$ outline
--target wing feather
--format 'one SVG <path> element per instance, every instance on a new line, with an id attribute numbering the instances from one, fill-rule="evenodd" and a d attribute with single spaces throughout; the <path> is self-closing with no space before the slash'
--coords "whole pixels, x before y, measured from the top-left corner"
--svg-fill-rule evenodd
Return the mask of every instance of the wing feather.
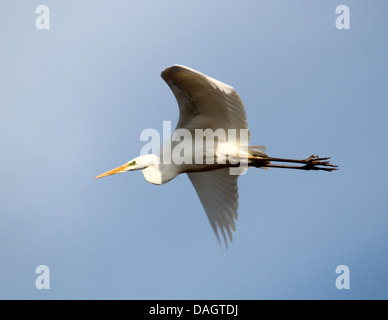
<path id="1" fill-rule="evenodd" d="M 171 89 L 175 96 L 179 106 L 180 113 L 177 128 L 185 128 L 191 131 L 210 128 L 214 131 L 221 128 L 227 131 L 229 129 L 248 129 L 246 113 L 243 102 L 234 88 L 228 85 L 190 68 L 178 65 L 174 65 L 165 69 L 161 75 Z"/>
<path id="2" fill-rule="evenodd" d="M 225 233 L 227 233 L 231 243 L 232 240 L 232 231 L 235 231 L 235 220 L 238 216 L 237 212 L 238 206 L 238 187 L 237 183 L 238 177 L 237 175 L 230 175 L 228 167 L 212 171 L 202 172 L 193 172 L 187 173 L 198 195 L 207 215 L 209 221 L 218 240 L 220 242 L 219 231 L 220 231 L 225 242 L 226 247 L 228 247 L 228 239 Z"/>
<path id="3" fill-rule="evenodd" d="M 230 129 L 248 129 L 247 119 L 243 102 L 234 88 L 228 85 L 190 68 L 178 65 L 174 65 L 165 69 L 161 75 L 171 89 L 177 100 L 180 113 L 176 129 L 185 128 L 192 132 L 196 129 L 210 129 L 214 132 L 218 129 L 224 129 L 226 133 Z M 220 243 L 220 232 L 228 248 L 228 238 L 232 242 L 232 231 L 235 231 L 235 222 L 237 218 L 238 200 L 238 188 L 237 183 L 238 175 L 230 175 L 229 168 L 224 168 L 211 171 L 201 172 L 200 171 L 187 173 L 201 201 L 213 230 Z M 251 135 L 248 130 L 248 141 Z M 237 137 L 241 133 L 237 131 Z"/>

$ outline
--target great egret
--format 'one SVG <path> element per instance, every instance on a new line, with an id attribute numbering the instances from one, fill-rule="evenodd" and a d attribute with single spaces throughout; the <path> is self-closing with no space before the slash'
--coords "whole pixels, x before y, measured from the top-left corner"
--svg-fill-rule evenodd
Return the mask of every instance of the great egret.
<path id="1" fill-rule="evenodd" d="M 181 65 L 174 65 L 165 69 L 161 75 L 173 92 L 178 102 L 180 113 L 178 123 L 170 140 L 163 145 L 158 156 L 153 154 L 142 155 L 116 168 L 95 177 L 100 178 L 114 174 L 141 169 L 146 180 L 151 183 L 161 185 L 173 179 L 181 173 L 187 173 L 198 195 L 217 238 L 220 243 L 219 230 L 227 248 L 228 244 L 227 233 L 230 241 L 232 241 L 232 230 L 235 231 L 235 221 L 237 217 L 238 199 L 237 174 L 230 174 L 230 168 L 236 168 L 236 159 L 241 161 L 245 160 L 248 167 L 271 168 L 283 168 L 307 170 L 320 170 L 331 171 L 336 170 L 337 166 L 330 164 L 327 158 L 320 158 L 314 155 L 306 159 L 298 160 L 269 157 L 265 152 L 266 148 L 262 146 L 250 146 L 244 149 L 239 140 L 226 138 L 223 142 L 212 143 L 212 148 L 208 146 L 197 148 L 192 141 L 186 142 L 184 149 L 200 155 L 199 159 L 205 159 L 210 153 L 214 163 L 199 161 L 189 161 L 178 164 L 173 161 L 164 161 L 166 157 L 166 149 L 170 160 L 174 155 L 175 146 L 183 142 L 175 135 L 184 128 L 194 136 L 193 141 L 204 140 L 203 136 L 196 138 L 195 134 L 198 129 L 215 131 L 219 129 L 226 131 L 233 129 L 248 132 L 246 141 L 250 140 L 245 110 L 242 100 L 232 87 L 192 69 Z M 300 165 L 273 164 L 273 162 L 290 163 L 297 163 Z M 228 146 L 221 149 L 221 144 Z M 183 148 L 179 148 L 177 152 L 181 152 Z M 190 160 L 195 159 L 193 154 Z"/>

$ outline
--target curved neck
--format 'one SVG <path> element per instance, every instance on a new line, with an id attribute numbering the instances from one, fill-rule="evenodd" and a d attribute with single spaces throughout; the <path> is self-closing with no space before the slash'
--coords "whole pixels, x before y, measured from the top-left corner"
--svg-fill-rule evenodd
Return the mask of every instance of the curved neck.
<path id="1" fill-rule="evenodd" d="M 165 165 L 157 163 L 149 166 L 142 171 L 143 173 L 144 178 L 147 182 L 160 185 L 168 182 L 176 177 L 176 176 L 180 173 L 175 170 L 175 166 L 169 165 Z"/>
<path id="2" fill-rule="evenodd" d="M 154 184 L 160 185 L 168 182 L 174 178 L 179 174 L 175 165 L 165 165 L 159 162 L 159 158 L 155 155 L 145 155 L 145 167 L 142 171 L 144 177 L 147 182 Z"/>

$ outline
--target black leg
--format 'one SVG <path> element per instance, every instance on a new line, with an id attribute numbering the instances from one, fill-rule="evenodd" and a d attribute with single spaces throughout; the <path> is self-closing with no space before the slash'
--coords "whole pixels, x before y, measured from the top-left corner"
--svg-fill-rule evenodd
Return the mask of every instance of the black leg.
<path id="1" fill-rule="evenodd" d="M 332 164 L 328 161 L 330 157 L 321 158 L 315 155 L 313 155 L 305 159 L 300 160 L 294 159 L 279 158 L 267 157 L 251 156 L 249 159 L 250 163 L 248 165 L 256 167 L 279 168 L 293 169 L 308 170 L 315 170 L 332 171 L 337 170 L 338 166 Z M 305 164 L 301 166 L 285 165 L 281 165 L 273 164 L 270 162 L 279 162 L 296 163 Z"/>

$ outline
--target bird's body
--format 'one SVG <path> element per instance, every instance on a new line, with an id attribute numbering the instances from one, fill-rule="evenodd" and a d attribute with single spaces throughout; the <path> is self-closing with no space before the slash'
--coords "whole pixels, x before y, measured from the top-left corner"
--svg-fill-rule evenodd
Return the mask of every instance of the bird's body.
<path id="1" fill-rule="evenodd" d="M 334 170 L 335 166 L 328 164 L 327 159 L 314 156 L 304 160 L 293 160 L 267 157 L 265 146 L 247 146 L 250 138 L 245 109 L 242 100 L 232 87 L 185 66 L 174 65 L 164 70 L 161 75 L 173 92 L 178 102 L 180 113 L 177 125 L 170 139 L 161 147 L 159 155 L 148 154 L 139 156 L 119 167 L 100 175 L 96 178 L 107 176 L 112 174 L 141 169 L 147 182 L 159 185 L 169 182 L 181 173 L 187 173 L 199 197 L 218 240 L 219 240 L 219 230 L 228 246 L 227 234 L 231 242 L 237 216 L 238 200 L 238 189 L 237 184 L 238 176 L 243 173 L 251 166 L 265 168 L 273 167 L 290 168 L 309 170 Z M 301 163 L 305 166 L 296 166 L 274 165 L 273 161 Z"/>

